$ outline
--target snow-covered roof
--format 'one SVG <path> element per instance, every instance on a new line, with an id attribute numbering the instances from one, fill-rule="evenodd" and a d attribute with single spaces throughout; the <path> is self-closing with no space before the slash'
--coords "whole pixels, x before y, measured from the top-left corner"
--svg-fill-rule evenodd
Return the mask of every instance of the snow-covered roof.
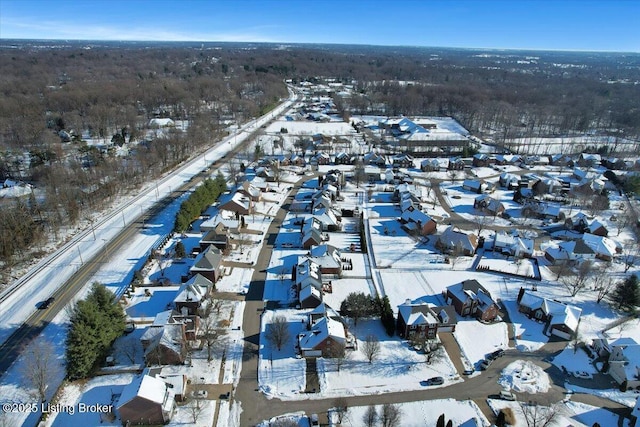
<path id="1" fill-rule="evenodd" d="M 303 351 L 316 349 L 318 345 L 325 341 L 329 337 L 338 342 L 344 343 L 346 337 L 344 325 L 339 321 L 326 317 L 318 320 L 311 330 L 302 333 L 298 336 L 300 349 Z"/>
<path id="2" fill-rule="evenodd" d="M 165 410 L 169 410 L 173 404 L 174 392 L 162 379 L 143 374 L 135 377 L 131 383 L 124 387 L 117 406 L 119 408 L 137 397 L 140 397 L 154 403 L 161 405 Z"/>
<path id="3" fill-rule="evenodd" d="M 210 245 L 207 249 L 199 254 L 195 259 L 194 264 L 191 268 L 192 271 L 211 271 L 217 269 L 220 265 L 222 258 L 222 253 L 219 249 L 214 246 Z"/>
<path id="4" fill-rule="evenodd" d="M 584 233 L 582 237 L 583 242 L 592 249 L 593 249 L 596 254 L 604 255 L 609 257 L 613 257 L 616 253 L 616 249 L 617 245 L 614 241 L 606 237 L 594 235 L 589 233 Z"/>
<path id="5" fill-rule="evenodd" d="M 180 302 L 201 301 L 205 298 L 207 293 L 207 289 L 197 285 L 186 283 L 182 285 L 173 301 L 176 302 Z"/>
<path id="6" fill-rule="evenodd" d="M 558 301 L 548 299 L 534 294 L 529 291 L 524 291 L 519 304 L 532 310 L 536 310 L 539 309 L 547 315 L 552 317 L 550 323 L 552 325 L 562 324 L 574 331 L 576 331 L 578 326 L 582 310 L 581 308 L 563 303 Z"/>

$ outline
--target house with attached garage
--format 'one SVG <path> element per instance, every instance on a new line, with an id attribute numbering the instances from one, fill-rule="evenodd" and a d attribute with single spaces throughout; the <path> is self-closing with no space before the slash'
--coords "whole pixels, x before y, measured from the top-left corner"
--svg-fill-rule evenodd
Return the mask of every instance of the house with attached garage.
<path id="1" fill-rule="evenodd" d="M 457 314 L 464 317 L 469 316 L 473 316 L 485 322 L 492 322 L 499 316 L 499 309 L 496 303 L 492 298 L 488 290 L 481 285 L 477 280 L 466 280 L 460 283 L 452 285 L 446 288 L 445 298 L 448 304 L 453 305 Z"/>
<path id="2" fill-rule="evenodd" d="M 212 230 L 207 231 L 201 240 L 199 244 L 201 251 L 206 250 L 211 244 L 222 251 L 224 251 L 228 247 L 229 243 L 228 229 L 222 222 L 218 222 Z"/>
<path id="3" fill-rule="evenodd" d="M 499 201 L 486 194 L 483 194 L 475 198 L 474 203 L 474 208 L 480 211 L 490 215 L 497 216 L 502 214 L 505 210 L 504 205 Z"/>
<path id="4" fill-rule="evenodd" d="M 250 197 L 248 197 L 240 192 L 236 192 L 231 199 L 226 202 L 219 205 L 219 210 L 225 210 L 233 212 L 239 215 L 246 215 L 250 214 L 253 210 L 253 203 Z"/>
<path id="5" fill-rule="evenodd" d="M 333 246 L 326 244 L 322 244 L 311 248 L 307 255 L 299 256 L 298 263 L 302 262 L 307 258 L 319 265 L 322 275 L 330 275 L 339 276 L 342 272 L 342 261 L 341 259 L 342 255 L 339 249 Z"/>
<path id="6" fill-rule="evenodd" d="M 518 303 L 518 310 L 529 317 L 545 323 L 543 333 L 548 336 L 553 336 L 570 341 L 577 333 L 582 310 L 578 307 L 566 304 L 556 300 L 547 299 L 525 289 L 520 287 L 517 301 Z"/>
<path id="7" fill-rule="evenodd" d="M 608 359 L 608 374 L 620 385 L 625 385 L 627 390 L 632 389 L 640 390 L 640 345 L 632 339 L 626 339 L 611 343 L 611 353 Z"/>
<path id="8" fill-rule="evenodd" d="M 292 280 L 296 288 L 298 295 L 298 301 L 301 308 L 315 308 L 323 302 L 322 285 L 323 287 L 322 276 L 319 265 L 310 259 L 306 258 L 293 269 Z"/>
<path id="9" fill-rule="evenodd" d="M 478 239 L 476 235 L 472 233 L 466 233 L 455 229 L 454 226 L 449 226 L 437 239 L 435 245 L 436 248 L 447 254 L 472 256 L 474 254 L 478 244 Z"/>
<path id="10" fill-rule="evenodd" d="M 422 301 L 415 303 L 407 299 L 404 303 L 398 306 L 398 316 L 396 324 L 398 334 L 405 339 L 414 340 L 422 338 L 430 339 L 435 337 L 438 332 L 453 332 L 457 323 L 457 318 L 455 310 L 452 306 L 444 306 L 440 307 L 434 306 Z"/>
<path id="11" fill-rule="evenodd" d="M 303 357 L 334 357 L 336 352 L 343 351 L 346 346 L 348 333 L 344 324 L 340 321 L 327 316 L 324 316 L 309 325 L 309 330 L 298 334 L 297 338 L 299 351 Z"/>
<path id="12" fill-rule="evenodd" d="M 534 246 L 534 241 L 531 239 L 507 233 L 503 231 L 499 231 L 494 235 L 493 250 L 509 256 L 513 256 L 517 258 L 529 258 L 533 256 Z"/>
<path id="13" fill-rule="evenodd" d="M 436 233 L 437 222 L 430 217 L 430 216 L 420 210 L 416 209 L 414 206 L 410 206 L 402 212 L 400 219 L 403 228 L 409 232 L 418 234 L 424 236 Z"/>
<path id="14" fill-rule="evenodd" d="M 134 378 L 132 382 L 124 387 L 116 405 L 117 410 L 123 425 L 159 425 L 166 424 L 171 421 L 176 409 L 175 396 L 174 389 L 161 379 L 153 376 L 147 375 L 143 373 Z"/>
<path id="15" fill-rule="evenodd" d="M 202 252 L 197 256 L 192 267 L 190 269 L 190 274 L 193 275 L 200 274 L 215 284 L 222 274 L 222 253 L 219 249 L 212 245 L 210 245 Z"/>
<path id="16" fill-rule="evenodd" d="M 197 316 L 183 316 L 169 310 L 157 314 L 153 322 L 142 335 L 140 339 L 144 352 L 145 360 L 148 365 L 178 365 L 184 363 L 187 353 L 187 331 L 194 340 L 197 334 L 197 330 L 199 319 Z"/>

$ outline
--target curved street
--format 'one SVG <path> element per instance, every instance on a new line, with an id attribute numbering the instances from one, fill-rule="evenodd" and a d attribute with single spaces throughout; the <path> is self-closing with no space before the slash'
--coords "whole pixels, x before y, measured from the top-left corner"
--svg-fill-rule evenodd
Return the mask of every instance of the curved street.
<path id="1" fill-rule="evenodd" d="M 474 400 L 489 421 L 493 421 L 494 416 L 486 401 L 489 395 L 496 394 L 502 389 L 497 382 L 503 369 L 509 364 L 517 360 L 530 360 L 543 369 L 551 378 L 551 390 L 543 395 L 528 395 L 518 392 L 518 398 L 523 401 L 559 402 L 568 397 L 565 382 L 593 389 L 609 389 L 613 387 L 610 377 L 600 374 L 591 380 L 579 380 L 568 376 L 545 360 L 562 351 L 567 342 L 551 342 L 534 352 L 525 353 L 512 349 L 506 351 L 504 356 L 494 361 L 486 371 L 467 377 L 461 376 L 463 368 L 457 343 L 451 333 L 441 337 L 447 351 L 463 381 L 452 385 L 373 395 L 355 396 L 344 396 L 349 407 L 389 403 L 400 403 L 436 399 Z M 231 396 L 231 401 L 240 402 L 242 408 L 240 424 L 244 426 L 253 425 L 276 416 L 297 411 L 304 411 L 308 414 L 317 413 L 325 422 L 329 409 L 336 406 L 336 397 L 320 399 L 310 396 L 305 396 L 299 400 L 286 401 L 275 398 L 268 399 L 259 389 L 258 378 L 258 358 L 261 314 L 265 304 L 263 298 L 266 273 L 279 228 L 288 212 L 289 206 L 304 180 L 299 180 L 290 191 L 288 197 L 278 211 L 269 228 L 254 271 L 249 291 L 247 295 L 243 321 L 243 329 L 245 337 L 242 372 L 237 386 Z M 583 393 L 573 393 L 570 399 L 626 415 L 630 411 L 626 406 L 597 396 Z M 509 347 L 513 347 L 512 336 Z"/>

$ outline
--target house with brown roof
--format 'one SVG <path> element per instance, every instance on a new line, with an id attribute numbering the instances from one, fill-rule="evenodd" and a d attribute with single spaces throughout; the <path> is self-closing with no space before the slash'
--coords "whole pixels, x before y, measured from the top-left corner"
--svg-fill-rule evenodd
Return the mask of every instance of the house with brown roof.
<path id="1" fill-rule="evenodd" d="M 202 252 L 197 256 L 192 267 L 190 269 L 191 275 L 200 274 L 215 284 L 220 277 L 222 272 L 221 261 L 222 263 L 222 253 L 219 249 L 212 245 L 210 245 Z"/>
<path id="2" fill-rule="evenodd" d="M 474 254 L 478 244 L 478 239 L 476 235 L 472 233 L 467 233 L 455 229 L 454 226 L 449 226 L 437 239 L 435 245 L 436 248 L 447 254 L 462 255 L 470 256 Z"/>
<path id="3" fill-rule="evenodd" d="M 251 199 L 247 196 L 239 192 L 236 192 L 231 199 L 219 205 L 219 210 L 227 210 L 235 213 L 239 215 L 247 215 L 251 213 L 253 209 L 253 203 Z"/>
<path id="4" fill-rule="evenodd" d="M 219 249 L 223 251 L 228 247 L 229 243 L 228 229 L 222 222 L 218 222 L 213 229 L 208 231 L 201 239 L 199 244 L 201 251 L 205 251 L 208 246 L 212 245 Z"/>
<path id="5" fill-rule="evenodd" d="M 125 426 L 132 425 L 159 425 L 166 424 L 171 421 L 176 409 L 173 388 L 161 379 L 145 374 L 141 374 L 133 379 L 131 383 L 125 386 L 121 393 L 116 406 L 120 419 Z"/>
<path id="6" fill-rule="evenodd" d="M 466 280 L 462 282 L 446 288 L 446 299 L 447 303 L 453 305 L 457 314 L 464 317 L 469 316 L 473 316 L 483 321 L 488 322 L 494 321 L 498 317 L 499 309 L 496 303 L 492 298 L 488 290 L 481 285 L 477 280 Z"/>
<path id="7" fill-rule="evenodd" d="M 454 332 L 457 321 L 457 317 L 454 308 L 450 306 L 439 307 L 430 305 L 425 302 L 419 302 L 415 303 L 407 299 L 404 303 L 398 306 L 398 316 L 396 324 L 396 328 L 399 335 L 404 338 L 409 340 L 430 339 L 434 338 L 438 332 Z"/>

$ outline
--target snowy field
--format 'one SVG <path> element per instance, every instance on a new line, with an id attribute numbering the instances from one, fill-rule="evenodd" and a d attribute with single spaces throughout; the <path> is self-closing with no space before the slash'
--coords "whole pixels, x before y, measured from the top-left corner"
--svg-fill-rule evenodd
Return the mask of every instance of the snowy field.
<path id="1" fill-rule="evenodd" d="M 347 350 L 347 356 L 339 371 L 334 360 L 321 358 L 316 362 L 320 384 L 320 392 L 313 394 L 303 393 L 306 385 L 306 368 L 304 359 L 296 358 L 294 346 L 295 336 L 306 330 L 304 321 L 309 310 L 279 310 L 265 312 L 262 319 L 262 335 L 274 316 L 281 315 L 286 317 L 292 339 L 280 350 L 274 347 L 262 336 L 261 341 L 259 368 L 259 383 L 261 391 L 269 398 L 274 397 L 284 400 L 319 399 L 344 395 L 367 395 L 420 389 L 424 387 L 420 382 L 435 376 L 445 377 L 445 385 L 463 381 L 458 377 L 452 362 L 444 352 L 431 364 L 426 364 L 426 356 L 413 350 L 398 337 L 387 337 L 379 320 L 361 320 L 357 326 L 350 326 L 348 330 L 357 337 L 360 349 L 366 336 L 373 335 L 379 339 L 381 349 L 379 355 L 370 364 L 362 352 L 357 350 Z"/>
<path id="2" fill-rule="evenodd" d="M 436 427 L 437 419 L 441 414 L 445 414 L 446 420 L 451 420 L 453 426 L 463 426 L 467 427 L 476 426 L 489 426 L 490 424 L 478 407 L 473 401 L 458 401 L 451 399 L 435 399 L 433 400 L 412 402 L 396 404 L 395 406 L 399 409 L 400 415 L 400 421 L 398 425 L 405 427 Z M 347 412 L 344 416 L 341 425 L 346 426 L 361 426 L 366 425 L 365 419 L 365 415 L 368 409 L 366 405 L 365 406 L 349 407 Z M 375 407 L 377 414 L 382 414 L 382 405 L 376 405 Z M 332 418 L 335 420 L 336 416 L 334 413 Z"/>
<path id="3" fill-rule="evenodd" d="M 459 345 L 464 360 L 467 367 L 472 367 L 481 360 L 485 359 L 487 355 L 499 349 L 508 349 L 508 335 L 507 326 L 504 322 L 488 325 L 483 324 L 475 320 L 459 320 L 454 335 Z M 482 337 L 481 341 L 477 337 Z"/>

